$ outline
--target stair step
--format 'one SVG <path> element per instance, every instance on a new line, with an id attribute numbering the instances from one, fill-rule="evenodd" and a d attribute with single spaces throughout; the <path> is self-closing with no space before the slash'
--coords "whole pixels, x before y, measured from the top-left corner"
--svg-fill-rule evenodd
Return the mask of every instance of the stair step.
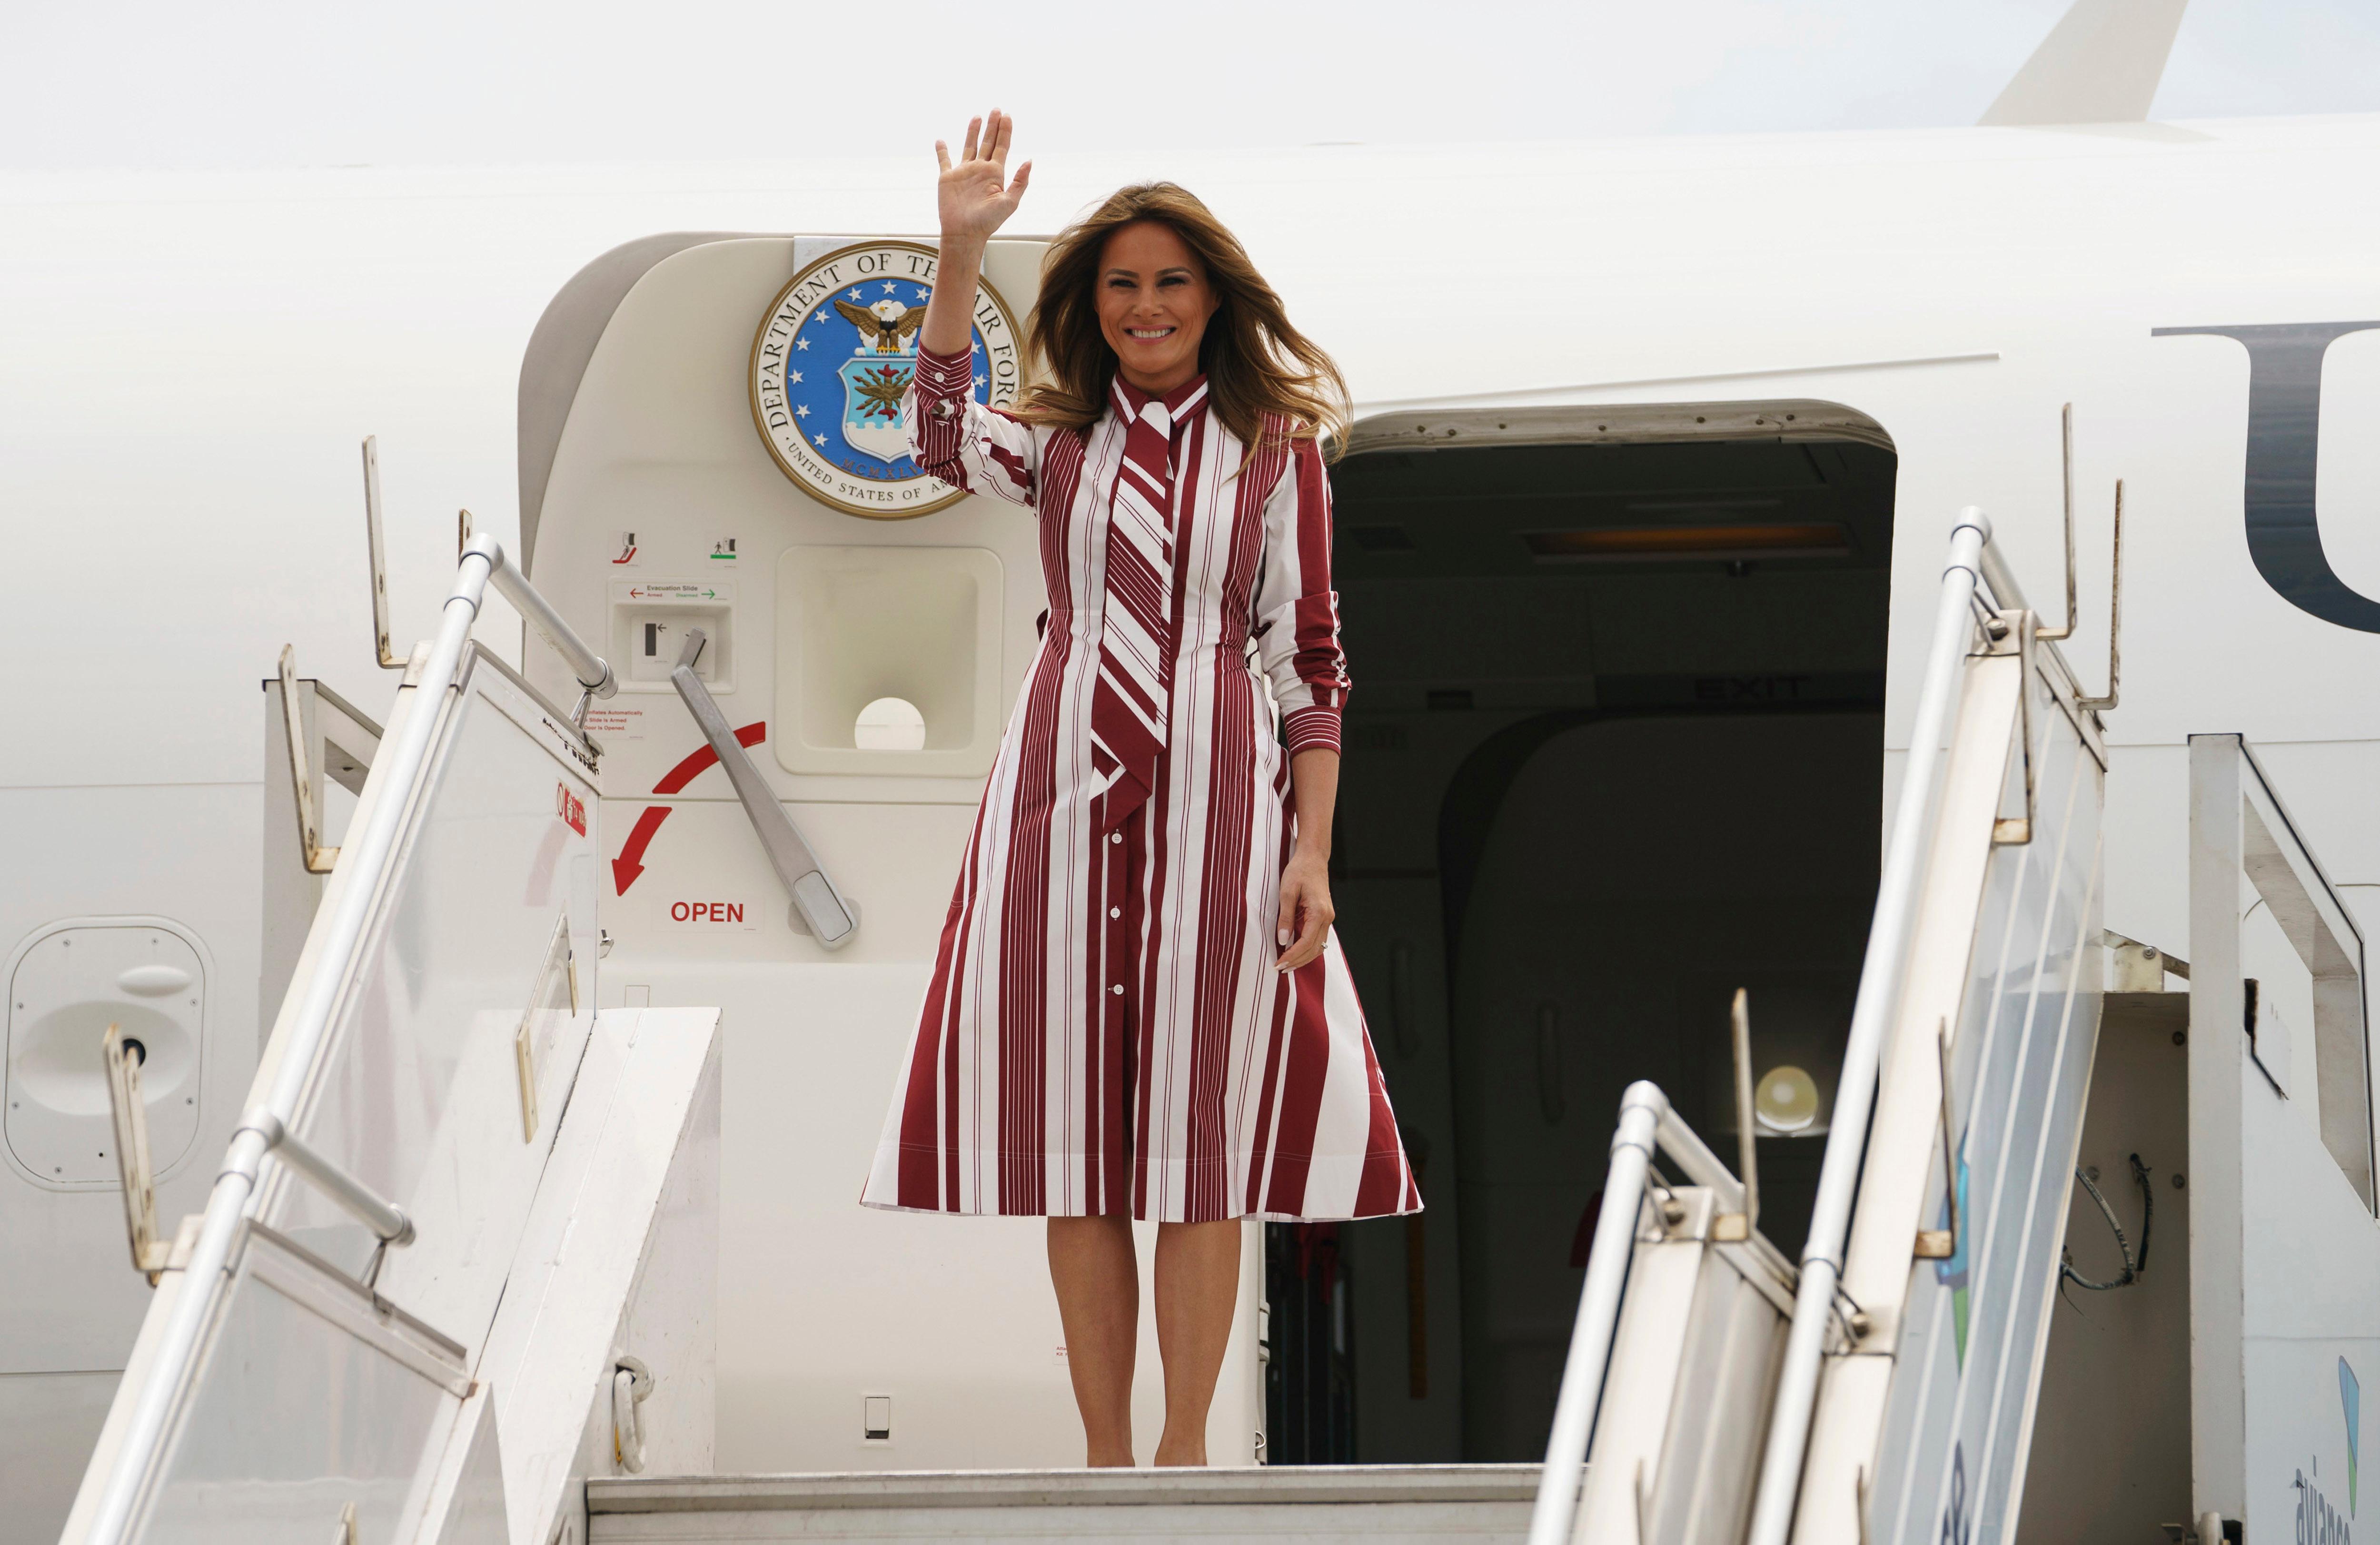
<path id="1" fill-rule="evenodd" d="M 595 1478 L 587 1483 L 591 1542 L 868 1540 L 1135 1541 L 1194 1540 L 1205 1545 L 1295 1540 L 1312 1545 L 1375 1545 L 1380 1541 L 1518 1541 L 1524 1539 L 1541 1467 L 1531 1464 L 1166 1469 L 860 1472 L 747 1476 Z"/>

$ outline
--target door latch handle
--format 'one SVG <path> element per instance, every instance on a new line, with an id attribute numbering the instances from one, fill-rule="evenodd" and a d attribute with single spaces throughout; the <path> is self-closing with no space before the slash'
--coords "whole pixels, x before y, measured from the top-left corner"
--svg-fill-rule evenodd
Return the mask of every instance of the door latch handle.
<path id="1" fill-rule="evenodd" d="M 771 865 L 791 899 L 796 930 L 810 932 L 821 946 L 833 951 L 848 943 L 858 924 L 857 908 L 842 896 L 734 733 L 694 666 L 708 640 L 700 628 L 690 628 L 670 678 L 725 771 Z"/>

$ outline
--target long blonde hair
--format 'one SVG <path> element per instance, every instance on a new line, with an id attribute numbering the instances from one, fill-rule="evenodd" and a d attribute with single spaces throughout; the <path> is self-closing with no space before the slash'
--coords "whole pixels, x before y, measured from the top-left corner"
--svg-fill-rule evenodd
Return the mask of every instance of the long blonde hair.
<path id="1" fill-rule="evenodd" d="M 1280 297 L 1254 265 L 1242 243 L 1195 195 L 1173 182 L 1155 182 L 1123 187 L 1056 237 L 1044 258 L 1040 296 L 1029 325 L 1029 347 L 1038 361 L 1038 380 L 1017 412 L 1026 421 L 1085 430 L 1101 416 L 1117 361 L 1099 327 L 1095 294 L 1103 249 L 1111 233 L 1136 221 L 1156 221 L 1172 229 L 1196 254 L 1220 303 L 1200 342 L 1200 365 L 1208 379 L 1209 409 L 1246 446 L 1318 436 L 1337 454 L 1345 444 L 1349 421 L 1348 389 L 1332 358 L 1291 323 Z"/>

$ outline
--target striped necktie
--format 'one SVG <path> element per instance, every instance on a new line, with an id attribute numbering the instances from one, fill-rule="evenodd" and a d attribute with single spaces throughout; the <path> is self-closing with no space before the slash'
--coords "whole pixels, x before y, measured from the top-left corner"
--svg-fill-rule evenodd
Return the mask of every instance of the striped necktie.
<path id="1" fill-rule="evenodd" d="M 1116 405 L 1128 420 L 1123 453 L 1113 493 L 1105 554 L 1105 608 L 1099 673 L 1091 712 L 1093 766 L 1104 797 L 1099 829 L 1112 832 L 1153 790 L 1156 760 L 1166 746 L 1173 661 L 1172 578 L 1173 574 L 1172 432 L 1176 420 L 1190 415 L 1206 396 L 1202 380 L 1170 412 L 1165 401 L 1150 399 L 1135 408 L 1120 382 L 1113 389 Z"/>

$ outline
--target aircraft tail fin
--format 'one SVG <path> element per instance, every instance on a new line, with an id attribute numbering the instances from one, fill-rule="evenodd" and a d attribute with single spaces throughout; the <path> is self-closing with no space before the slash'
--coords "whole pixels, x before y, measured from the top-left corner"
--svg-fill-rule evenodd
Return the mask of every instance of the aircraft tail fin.
<path id="1" fill-rule="evenodd" d="M 2077 0 L 1978 121 L 1985 126 L 2138 122 L 2146 120 L 2188 0 Z"/>

